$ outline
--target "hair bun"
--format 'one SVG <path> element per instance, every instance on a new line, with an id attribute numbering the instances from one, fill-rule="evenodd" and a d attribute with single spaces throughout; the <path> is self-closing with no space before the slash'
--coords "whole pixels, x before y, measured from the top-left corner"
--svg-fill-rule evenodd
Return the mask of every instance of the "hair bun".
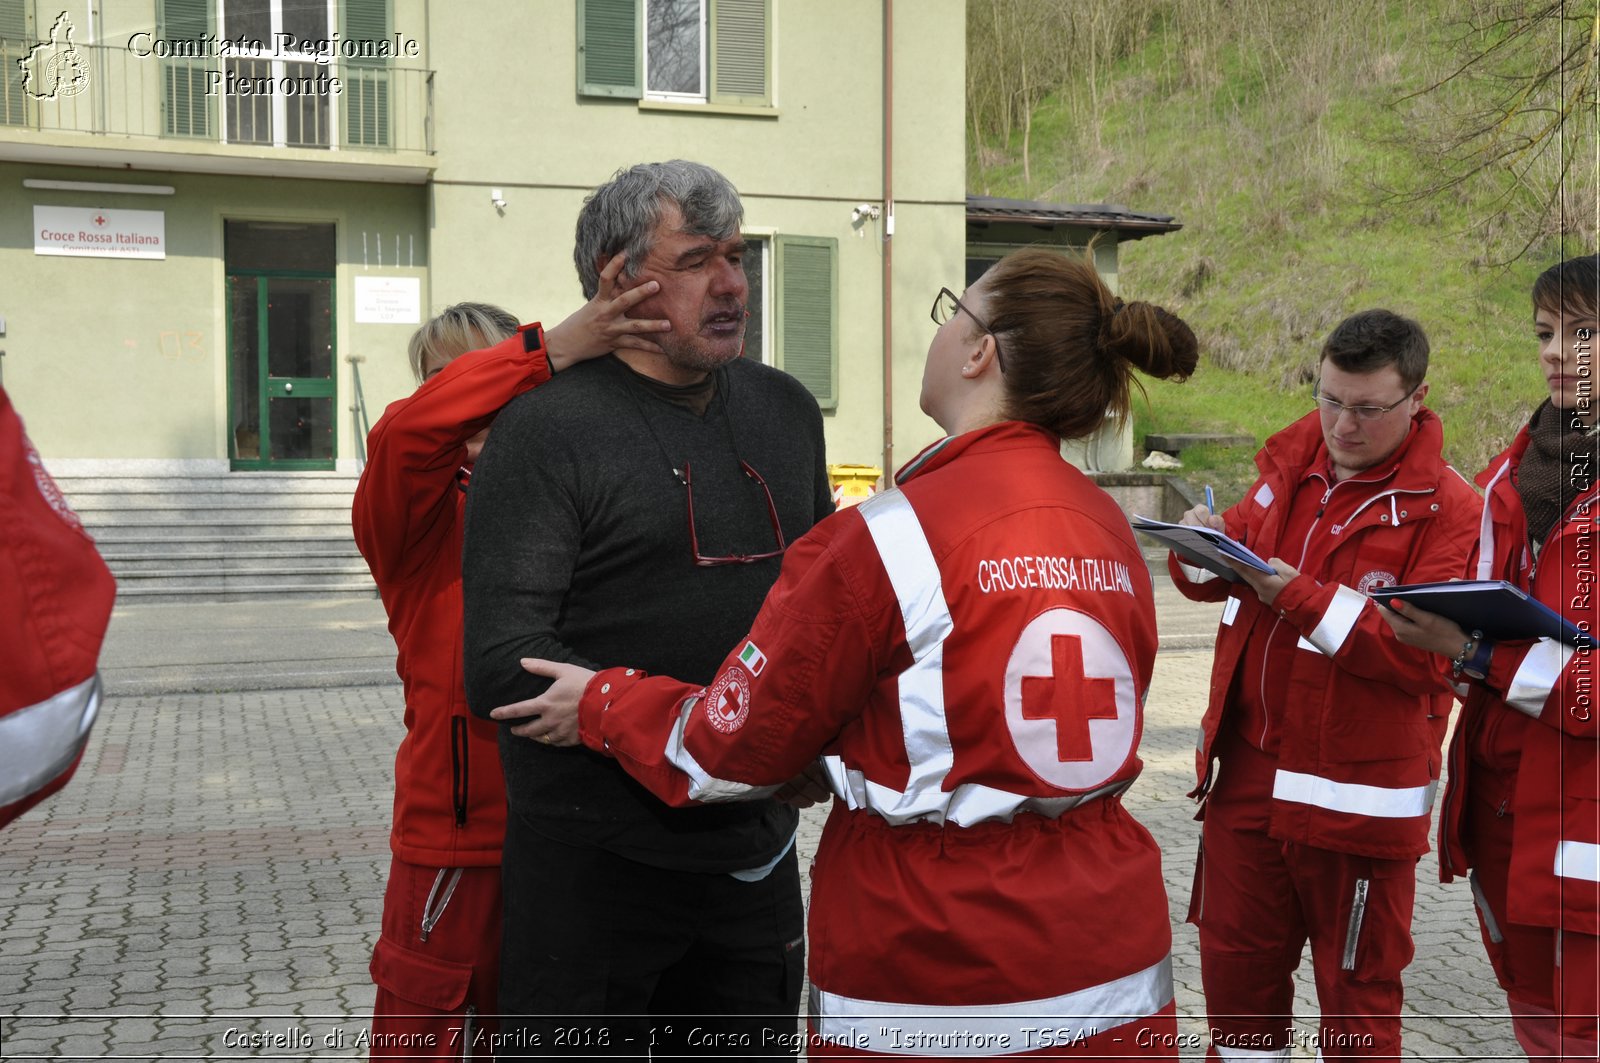
<path id="1" fill-rule="evenodd" d="M 1186 379 L 1198 365 L 1198 342 L 1191 328 L 1180 318 L 1161 307 L 1142 301 L 1125 302 L 1113 298 L 1109 313 L 1103 316 L 1100 338 L 1101 351 L 1104 355 L 1123 359 L 1156 379 Z"/>

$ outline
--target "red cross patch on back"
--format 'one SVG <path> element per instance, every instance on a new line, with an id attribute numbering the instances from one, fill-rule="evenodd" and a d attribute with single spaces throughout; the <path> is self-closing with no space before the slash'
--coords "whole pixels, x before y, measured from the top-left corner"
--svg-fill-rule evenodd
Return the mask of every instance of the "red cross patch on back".
<path id="1" fill-rule="evenodd" d="M 1140 731 L 1139 708 L 1132 669 L 1116 638 L 1092 616 L 1071 609 L 1057 608 L 1042 613 L 1023 630 L 1010 654 L 1005 675 L 1005 709 L 1007 726 L 1018 755 L 1041 780 L 1065 791 L 1088 791 L 1100 787 L 1122 772 L 1134 753 Z"/>

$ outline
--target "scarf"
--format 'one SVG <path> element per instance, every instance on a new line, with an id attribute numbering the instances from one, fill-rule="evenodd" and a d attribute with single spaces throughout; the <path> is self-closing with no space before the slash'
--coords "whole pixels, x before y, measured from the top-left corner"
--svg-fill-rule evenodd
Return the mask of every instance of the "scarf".
<path id="1" fill-rule="evenodd" d="M 1559 410 L 1547 399 L 1535 412 L 1529 423 L 1530 443 L 1517 472 L 1516 486 L 1522 501 L 1530 537 L 1536 545 L 1541 544 L 1569 505 L 1600 478 L 1600 434 L 1574 424 L 1570 411 Z"/>

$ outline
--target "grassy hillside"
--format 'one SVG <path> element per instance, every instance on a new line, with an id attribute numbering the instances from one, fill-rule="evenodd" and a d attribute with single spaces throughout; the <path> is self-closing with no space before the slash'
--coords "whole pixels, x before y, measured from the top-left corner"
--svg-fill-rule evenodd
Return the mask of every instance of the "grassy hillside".
<path id="1" fill-rule="evenodd" d="M 1186 385 L 1152 384 L 1136 413 L 1136 441 L 1149 430 L 1243 432 L 1259 439 L 1311 408 L 1311 381 L 1321 340 L 1338 319 L 1379 305 L 1418 318 L 1434 346 L 1429 403 L 1447 424 L 1447 456 L 1470 474 L 1502 446 L 1543 395 L 1527 294 L 1534 275 L 1562 256 L 1594 250 L 1594 116 L 1586 115 L 1587 158 L 1577 159 L 1564 219 L 1546 210 L 1538 191 L 1558 179 L 1562 148 L 1535 159 L 1521 177 L 1500 166 L 1439 194 L 1409 199 L 1394 196 L 1438 181 L 1442 138 L 1495 98 L 1500 83 L 1461 76 L 1436 91 L 1413 95 L 1455 69 L 1468 50 L 1494 41 L 1494 31 L 1459 40 L 1461 21 L 1488 0 L 1169 0 L 1076 0 L 1034 10 L 1060 12 L 1060 24 L 1034 26 L 1028 51 L 1054 31 L 1070 59 L 1044 75 L 1051 84 L 1026 123 L 1018 110 L 1009 136 L 973 113 L 968 187 L 979 193 L 1077 203 L 1106 201 L 1178 217 L 1182 232 L 1122 245 L 1122 295 L 1162 303 L 1188 319 L 1202 341 L 1202 368 Z M 996 48 L 1027 59 L 1022 49 L 991 39 L 1008 6 L 1045 0 L 969 0 L 969 64 L 994 63 Z M 1233 453 L 1186 453 L 1187 474 L 1239 490 L 1251 476 L 1248 449 Z M 1510 62 L 1532 68 L 1542 56 L 1525 42 Z M 1560 26 L 1539 47 L 1561 45 Z"/>

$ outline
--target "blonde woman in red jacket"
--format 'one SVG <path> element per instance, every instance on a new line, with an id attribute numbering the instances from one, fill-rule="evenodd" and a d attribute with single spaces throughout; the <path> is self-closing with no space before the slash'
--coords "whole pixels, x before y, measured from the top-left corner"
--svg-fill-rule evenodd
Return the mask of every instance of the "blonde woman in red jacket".
<path id="1" fill-rule="evenodd" d="M 767 797 L 811 765 L 835 798 L 813 865 L 809 919 L 810 1057 L 951 1058 L 1037 1056 L 1176 1058 L 1177 1049 L 1167 904 L 1156 843 L 1119 800 L 1142 768 L 1136 751 L 1157 642 L 1150 577 L 1124 515 L 1106 494 L 1060 457 L 1060 441 L 1101 430 L 1107 410 L 1126 415 L 1133 367 L 1157 377 L 1187 376 L 1197 359 L 1189 327 L 1150 304 L 1115 301 L 1089 264 L 1036 249 L 1007 256 L 959 297 L 941 290 L 922 385 L 921 406 L 949 434 L 899 470 L 894 488 L 825 519 L 793 545 L 749 633 L 706 687 L 617 667 L 595 674 L 574 665 L 525 661 L 528 671 L 559 678 L 544 696 L 495 711 L 502 720 L 534 715 L 513 734 L 605 752 L 671 805 Z M 777 1030 L 749 1056 L 795 1050 L 798 1037 Z"/>
<path id="2" fill-rule="evenodd" d="M 408 353 L 420 385 L 415 393 L 390 405 L 368 436 L 368 462 L 356 491 L 352 515 L 355 537 L 377 583 L 397 646 L 397 671 L 404 685 L 406 734 L 397 753 L 391 869 L 371 972 L 377 987 L 371 1058 L 430 1056 L 489 1059 L 494 1025 L 476 1018 L 496 1011 L 501 911 L 500 868 L 506 809 L 495 725 L 470 715 L 462 680 L 461 522 L 470 471 L 495 416 L 508 401 L 543 382 L 566 365 L 621 347 L 656 348 L 648 334 L 666 330 L 667 322 L 629 319 L 625 313 L 655 291 L 653 282 L 617 296 L 614 284 L 625 260 L 619 255 L 607 265 L 597 297 L 547 333 L 537 323 L 522 328 L 508 312 L 486 304 L 456 303 L 428 322 L 413 336 Z"/>
<path id="3" fill-rule="evenodd" d="M 1450 751 L 1439 847 L 1442 879 L 1469 874 L 1486 949 L 1507 997 L 1517 1038 L 1530 1056 L 1595 1060 L 1600 992 L 1600 713 L 1595 684 L 1596 652 L 1550 640 L 1492 642 L 1441 617 L 1402 605 L 1406 619 L 1387 617 L 1401 640 L 1448 658 L 1467 699 Z M 1563 261 L 1537 278 L 1533 291 L 1533 319 L 1548 395 L 1509 447 L 1477 479 L 1486 488 L 1476 552 L 1467 576 L 1512 582 L 1590 633 L 1600 628 L 1600 485 L 1600 437 L 1596 433 L 1593 348 L 1600 308 L 1600 256 Z"/>

